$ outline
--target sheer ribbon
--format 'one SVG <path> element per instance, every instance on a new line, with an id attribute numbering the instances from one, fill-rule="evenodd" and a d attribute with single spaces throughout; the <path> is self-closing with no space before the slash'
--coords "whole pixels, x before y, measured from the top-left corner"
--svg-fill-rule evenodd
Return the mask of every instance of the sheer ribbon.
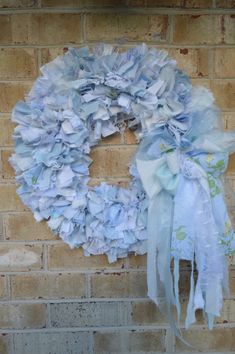
<path id="1" fill-rule="evenodd" d="M 191 268 L 190 291 L 185 323 L 187 329 L 195 320 L 195 311 L 202 308 L 207 317 L 209 328 L 213 327 L 214 316 L 219 316 L 223 299 L 223 291 L 228 289 L 227 280 L 228 279 L 225 252 L 223 248 L 223 237 L 231 237 L 226 232 L 225 222 L 230 223 L 223 197 L 222 188 L 219 176 L 225 170 L 228 157 L 227 153 L 222 154 L 217 150 L 208 152 L 204 150 L 194 154 L 182 152 L 179 148 L 163 154 L 156 159 L 151 159 L 147 153 L 146 144 L 139 149 L 136 160 L 137 169 L 149 200 L 147 229 L 148 237 L 147 274 L 148 296 L 166 313 L 175 335 L 182 339 L 179 328 L 175 323 L 172 309 L 172 305 L 176 306 L 178 317 L 178 324 L 180 319 L 180 306 L 178 285 L 179 279 L 179 259 L 191 260 Z M 198 273 L 196 285 L 194 279 L 194 261 L 196 262 Z M 171 262 L 174 258 L 174 273 L 171 272 Z"/>

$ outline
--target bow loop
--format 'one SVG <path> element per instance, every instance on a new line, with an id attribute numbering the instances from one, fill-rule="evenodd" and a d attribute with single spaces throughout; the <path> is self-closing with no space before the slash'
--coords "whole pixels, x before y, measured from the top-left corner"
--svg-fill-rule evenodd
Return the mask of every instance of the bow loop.
<path id="1" fill-rule="evenodd" d="M 174 195 L 177 189 L 179 176 L 178 175 L 180 170 L 179 159 L 179 155 L 177 149 L 172 152 L 166 153 L 161 157 L 157 159 L 153 160 L 146 160 L 136 159 L 137 168 L 144 188 L 148 196 L 151 198 L 156 194 L 158 194 L 162 189 L 166 190 L 170 194 Z"/>

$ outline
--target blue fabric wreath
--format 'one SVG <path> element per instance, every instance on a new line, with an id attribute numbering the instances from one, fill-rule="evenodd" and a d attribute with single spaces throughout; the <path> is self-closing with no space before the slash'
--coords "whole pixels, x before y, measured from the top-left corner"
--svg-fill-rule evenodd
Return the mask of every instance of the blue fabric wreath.
<path id="1" fill-rule="evenodd" d="M 226 170 L 229 154 L 235 151 L 235 132 L 224 132 L 220 122 L 218 109 L 215 105 L 213 95 L 204 87 L 193 87 L 187 75 L 176 67 L 176 63 L 165 51 L 149 48 L 143 44 L 122 53 L 115 52 L 112 46 L 101 44 L 91 52 L 86 48 L 70 48 L 66 54 L 41 67 L 42 76 L 37 79 L 25 100 L 17 103 L 12 114 L 12 120 L 18 124 L 14 132 L 15 152 L 10 159 L 20 185 L 18 192 L 22 200 L 32 211 L 37 221 L 46 220 L 50 228 L 72 247 L 82 246 L 86 255 L 107 254 L 109 261 L 113 262 L 119 257 L 126 257 L 130 251 L 139 254 L 148 253 L 147 271 L 148 275 L 148 294 L 155 303 L 166 308 L 170 322 L 176 334 L 180 336 L 171 312 L 171 305 L 176 305 L 179 317 L 180 305 L 178 293 L 179 259 L 186 259 L 192 262 L 191 287 L 186 319 L 186 328 L 195 321 L 195 309 L 203 309 L 208 318 L 209 329 L 213 327 L 213 319 L 220 314 L 224 292 L 228 288 L 226 259 L 225 255 L 233 253 L 235 249 L 235 238 L 225 203 L 221 177 Z M 89 177 L 90 151 L 101 139 L 120 131 L 124 122 L 134 130 L 140 143 L 130 166 L 131 181 L 127 189 L 102 183 L 95 187 L 88 186 Z M 194 261 L 196 261 L 198 276 L 196 284 L 193 277 Z M 173 275 L 170 269 L 172 259 L 174 259 L 174 270 Z"/>

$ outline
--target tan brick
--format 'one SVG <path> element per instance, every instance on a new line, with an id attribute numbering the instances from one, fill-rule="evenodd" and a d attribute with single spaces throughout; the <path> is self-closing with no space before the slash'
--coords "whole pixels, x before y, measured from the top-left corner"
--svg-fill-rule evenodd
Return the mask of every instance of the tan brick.
<path id="1" fill-rule="evenodd" d="M 136 150 L 136 146 L 130 146 L 128 147 L 124 145 L 123 147 L 98 147 L 93 149 L 90 155 L 93 160 L 92 166 L 91 164 L 90 169 L 90 173 L 91 177 L 128 177 L 129 174 L 128 167 L 134 154 Z"/>
<path id="2" fill-rule="evenodd" d="M 204 86 L 209 89 L 211 90 L 211 80 L 204 78 L 192 78 L 192 80 L 191 80 L 193 85 L 195 86 L 199 85 L 200 86 Z"/>
<path id="3" fill-rule="evenodd" d="M 5 275 L 1 275 L 0 278 L 0 299 L 5 299 L 7 296 L 6 281 L 6 277 Z"/>
<path id="4" fill-rule="evenodd" d="M 91 291 L 92 297 L 146 297 L 147 295 L 146 272 L 132 272 L 128 273 L 126 272 L 124 273 L 100 274 L 96 274 L 91 276 Z"/>
<path id="5" fill-rule="evenodd" d="M 227 257 L 228 262 L 229 266 L 234 266 L 235 264 L 235 256 L 233 255 L 231 255 Z M 231 181 L 230 182 L 231 184 Z"/>
<path id="6" fill-rule="evenodd" d="M 222 116 L 225 123 L 225 127 L 227 130 L 231 130 L 235 129 L 235 112 L 223 112 Z"/>
<path id="7" fill-rule="evenodd" d="M 37 5 L 37 0 L 1 0 L 0 4 L 0 8 L 18 8 L 29 7 L 33 7 Z"/>
<path id="8" fill-rule="evenodd" d="M 34 49 L 26 49 L 10 48 L 6 49 L 2 48 L 0 51 L 0 79 L 14 79 L 31 78 L 35 78 L 37 74 L 37 51 Z"/>
<path id="9" fill-rule="evenodd" d="M 126 259 L 121 259 L 116 262 L 112 263 L 108 263 L 107 257 L 105 255 L 93 256 L 87 257 L 83 255 L 83 250 L 80 248 L 78 248 L 71 250 L 68 245 L 62 244 L 50 245 L 49 248 L 49 268 L 52 269 L 97 269 L 116 268 L 120 269 L 126 267 Z"/>
<path id="10" fill-rule="evenodd" d="M 134 301 L 136 302 L 132 302 L 132 321 L 134 325 L 158 324 L 166 323 L 167 321 L 166 317 L 160 312 L 159 307 L 157 307 L 155 303 L 151 301 L 146 302 L 142 302 Z"/>
<path id="11" fill-rule="evenodd" d="M 1 152 L 2 170 L 2 178 L 5 179 L 9 179 L 14 178 L 15 174 L 13 169 L 8 160 L 12 154 L 12 150 L 2 150 Z"/>
<path id="12" fill-rule="evenodd" d="M 9 304 L 0 304 L 0 325 L 1 329 L 14 329 L 37 328 L 41 328 L 45 327 L 46 323 L 46 305 L 42 304 L 23 304 L 15 305 L 7 303 Z"/>
<path id="13" fill-rule="evenodd" d="M 96 41 L 99 40 L 105 41 L 106 40 L 115 40 L 119 39 L 133 41 L 157 41 L 155 42 L 166 40 L 168 19 L 166 15 L 155 15 L 129 14 L 131 15 L 123 14 L 109 14 L 109 17 L 105 14 L 87 14 L 87 22 L 86 35 L 88 40 Z"/>
<path id="14" fill-rule="evenodd" d="M 235 42 L 235 15 L 233 14 L 231 14 L 223 17 L 223 21 L 222 25 L 223 31 L 223 42 L 227 44 L 234 44 Z"/>
<path id="15" fill-rule="evenodd" d="M 188 296 L 190 289 L 190 279 L 191 271 L 189 270 L 181 270 L 180 274 L 179 283 L 179 292 L 181 296 Z"/>
<path id="16" fill-rule="evenodd" d="M 94 7 L 103 7 L 107 6 L 114 7 L 121 6 L 125 6 L 126 1 L 124 0 L 75 0 L 68 0 L 64 1 L 58 0 L 42 0 L 42 6 L 45 7 L 54 7 L 58 8 L 69 7 Z"/>
<path id="17" fill-rule="evenodd" d="M 176 339 L 176 352 L 179 353 L 189 352 L 191 351 L 195 352 L 195 347 L 197 351 L 209 352 L 216 351 L 216 352 L 223 351 L 234 351 L 235 347 L 234 336 L 235 338 L 235 328 L 215 328 L 211 331 L 207 329 L 195 329 L 193 330 L 182 331 L 183 336 L 185 340 L 189 342 L 194 348 L 190 350 L 189 347 L 182 343 L 180 340 Z"/>
<path id="18" fill-rule="evenodd" d="M 215 76 L 219 78 L 231 78 L 235 77 L 235 52 L 234 48 L 217 48 L 214 50 L 215 60 Z"/>
<path id="19" fill-rule="evenodd" d="M 103 138 L 102 139 L 99 143 L 100 146 L 109 145 L 114 145 L 121 144 L 122 142 L 122 135 L 120 133 L 116 133 L 107 137 Z"/>
<path id="20" fill-rule="evenodd" d="M 177 66 L 181 69 L 185 71 L 190 77 L 207 77 L 209 74 L 209 53 L 208 49 L 202 48 L 195 49 L 189 48 L 171 48 L 167 50 L 170 56 L 174 58 L 177 62 Z"/>
<path id="21" fill-rule="evenodd" d="M 22 211 L 26 210 L 26 208 L 21 201 L 16 192 L 16 186 L 12 184 L 13 185 L 2 185 L 4 184 L 0 185 L 0 196 L 1 194 L 0 203 L 0 211 Z"/>
<path id="22" fill-rule="evenodd" d="M 227 110 L 231 110 L 235 109 L 235 81 L 231 80 L 213 80 L 211 83 L 211 89 L 216 99 L 217 104 L 219 105 L 221 109 Z"/>
<path id="23" fill-rule="evenodd" d="M 147 264 L 147 255 L 129 255 L 129 267 L 132 268 L 146 268 Z"/>
<path id="24" fill-rule="evenodd" d="M 227 173 L 235 173 L 235 154 L 231 154 L 229 160 L 227 171 Z"/>
<path id="25" fill-rule="evenodd" d="M 20 13 L 10 15 L 0 15 L 0 26 L 1 30 L 0 39 L 0 44 L 43 44 L 47 45 L 49 44 L 80 43 L 81 41 L 81 27 L 80 14 L 76 14 L 62 13 L 63 14 L 55 13 L 52 14 L 48 13 L 40 14 Z"/>
<path id="26" fill-rule="evenodd" d="M 161 324 L 168 323 L 168 320 L 166 314 L 161 312 L 154 302 L 150 301 L 146 302 L 146 301 L 136 301 L 132 303 L 132 323 L 135 325 Z M 180 298 L 181 306 L 181 322 L 184 326 L 188 302 L 188 298 Z M 197 324 L 203 324 L 204 322 L 202 311 L 196 311 L 196 316 Z M 175 315 L 175 318 L 177 318 L 176 308 L 173 305 L 172 309 Z"/>
<path id="27" fill-rule="evenodd" d="M 11 16 L 9 15 L 0 15 L 0 29 L 1 27 L 0 36 L 0 44 L 6 44 L 11 43 L 12 39 L 11 24 Z"/>
<path id="28" fill-rule="evenodd" d="M 235 321 L 235 299 L 225 299 L 223 303 L 223 308 L 221 312 L 221 316 L 216 318 L 215 323 L 217 324 L 234 323 Z"/>
<path id="29" fill-rule="evenodd" d="M 1 272 L 6 271 L 20 271 L 37 270 L 42 269 L 42 245 L 30 245 L 12 244 L 0 243 L 0 268 Z"/>
<path id="30" fill-rule="evenodd" d="M 194 15 L 179 15 L 175 16 L 174 32 L 173 39 L 173 43 L 191 44 L 215 44 L 223 42 L 223 39 L 221 27 L 223 22 L 223 16 L 217 15 L 202 15 L 196 14 Z"/>
<path id="31" fill-rule="evenodd" d="M 0 121 L 1 128 L 0 131 L 0 146 L 12 146 L 13 144 L 12 136 L 14 127 L 14 125 L 9 118 L 1 118 Z"/>
<path id="32" fill-rule="evenodd" d="M 121 178 L 122 177 L 118 178 L 91 178 L 88 183 L 89 186 L 95 186 L 100 185 L 101 182 L 105 182 L 110 185 L 116 185 L 123 188 L 128 188 L 129 183 L 131 179 L 129 178 L 131 177 L 125 177 Z"/>
<path id="33" fill-rule="evenodd" d="M 3 354 L 9 354 L 11 351 L 11 336 L 7 334 L 1 334 L 0 337 L 0 353 Z"/>
<path id="34" fill-rule="evenodd" d="M 235 271 L 234 269 L 230 269 L 229 273 L 230 289 L 231 294 L 235 295 Z"/>
<path id="35" fill-rule="evenodd" d="M 43 65 L 55 59 L 57 56 L 62 55 L 65 53 L 65 49 L 61 48 L 44 48 L 42 49 L 41 50 L 41 59 L 42 65 Z"/>
<path id="36" fill-rule="evenodd" d="M 182 7 L 191 8 L 212 8 L 213 6 L 213 0 L 189 0 L 185 1 L 181 1 L 181 5 Z"/>
<path id="37" fill-rule="evenodd" d="M 6 240 L 23 240 L 27 241 L 36 240 L 55 240 L 60 238 L 54 235 L 47 225 L 45 221 L 39 222 L 36 221 L 31 213 L 19 213 L 15 214 L 10 214 L 4 215 L 4 221 Z"/>
<path id="38" fill-rule="evenodd" d="M 76 298 L 85 297 L 85 276 L 82 274 L 71 274 L 69 273 L 63 274 L 50 274 L 20 275 L 11 276 L 11 293 L 13 299 L 36 299 L 71 298 Z"/>
<path id="39" fill-rule="evenodd" d="M 235 1 L 233 0 L 216 0 L 215 3 L 216 7 L 221 8 L 235 8 Z"/>
<path id="40" fill-rule="evenodd" d="M 51 44 L 78 43 L 81 41 L 81 27 L 80 14 L 75 14 L 65 13 L 61 14 L 57 13 L 46 13 L 42 14 L 18 14 L 12 15 L 12 43 L 17 44 L 42 44 L 47 45 Z"/>
<path id="41" fill-rule="evenodd" d="M 210 8 L 212 5 L 212 0 L 189 0 L 185 1 L 183 0 L 129 0 L 129 6 L 139 6 L 160 7 L 171 7 L 192 8 Z"/>
<path id="42" fill-rule="evenodd" d="M 12 83 L 4 82 L 0 82 L 0 111 L 3 112 L 11 112 L 13 108 L 17 102 L 18 101 L 24 98 L 25 96 L 29 91 L 32 85 L 32 83 L 28 82 L 10 82 Z"/>
<path id="43" fill-rule="evenodd" d="M 133 7 L 142 7 L 146 6 L 155 7 L 176 7 L 180 6 L 182 1 L 180 0 L 129 0 L 128 2 L 128 6 Z"/>
<path id="44" fill-rule="evenodd" d="M 133 131 L 129 129 L 126 129 L 124 134 L 124 138 L 125 144 L 137 144 L 138 142 L 137 138 Z"/>
<path id="45" fill-rule="evenodd" d="M 164 351 L 164 347 L 165 331 L 161 330 L 155 331 L 147 330 L 149 331 L 137 331 L 134 330 L 130 331 L 112 332 L 102 333 L 98 332 L 94 333 L 94 350 L 96 354 L 108 354 L 113 353 L 117 354 L 126 353 L 131 354 L 146 353 L 155 353 Z"/>

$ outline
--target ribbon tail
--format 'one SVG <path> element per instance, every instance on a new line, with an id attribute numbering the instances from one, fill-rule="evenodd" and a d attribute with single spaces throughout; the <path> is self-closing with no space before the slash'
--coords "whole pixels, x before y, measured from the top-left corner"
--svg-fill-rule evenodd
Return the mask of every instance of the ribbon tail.
<path id="1" fill-rule="evenodd" d="M 171 238 L 172 230 L 173 208 L 173 199 L 171 195 L 163 190 L 161 192 L 153 197 L 150 202 L 148 214 L 148 243 L 147 266 L 148 297 L 158 305 L 161 312 L 166 315 L 173 333 L 177 337 L 188 346 L 193 347 L 183 339 L 180 329 L 176 325 L 173 313 L 173 307 L 177 302 L 175 299 L 174 293 L 173 280 L 171 270 Z M 176 280 L 177 278 L 177 264 L 176 266 Z M 179 302 L 178 304 L 178 310 L 180 311 Z M 178 297 L 178 289 L 177 291 L 177 299 Z"/>
<path id="2" fill-rule="evenodd" d="M 179 295 L 179 258 L 174 258 L 174 287 L 175 301 L 176 308 L 177 310 L 178 324 L 179 326 L 180 321 L 181 305 L 180 306 Z"/>

